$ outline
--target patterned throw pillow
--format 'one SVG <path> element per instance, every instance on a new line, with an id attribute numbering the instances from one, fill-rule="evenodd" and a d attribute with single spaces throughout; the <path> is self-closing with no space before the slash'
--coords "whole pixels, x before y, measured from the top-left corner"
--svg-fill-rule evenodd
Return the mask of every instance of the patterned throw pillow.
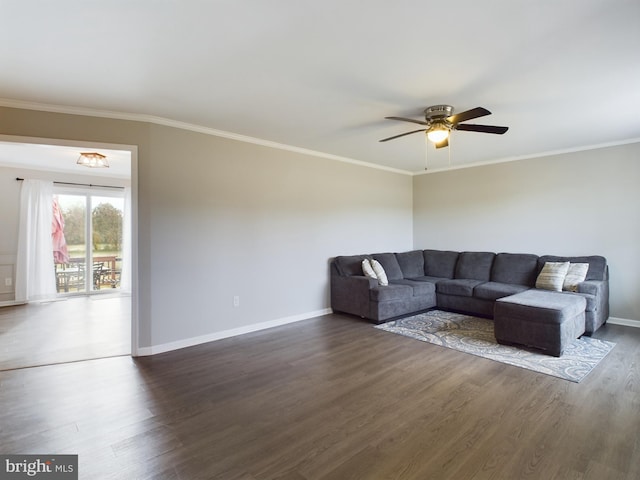
<path id="1" fill-rule="evenodd" d="M 555 291 L 562 291 L 564 280 L 569 268 L 570 262 L 546 262 L 537 278 L 535 286 L 537 288 Z"/>
<path id="2" fill-rule="evenodd" d="M 371 265 L 377 277 L 379 285 L 384 286 L 388 285 L 388 279 L 385 271 L 381 264 L 376 260 L 372 259 L 371 261 Z"/>
<path id="3" fill-rule="evenodd" d="M 589 267 L 589 263 L 570 263 L 569 268 L 564 280 L 563 285 L 563 290 L 567 291 L 576 292 L 578 291 L 578 284 L 585 281 L 586 277 Z"/>

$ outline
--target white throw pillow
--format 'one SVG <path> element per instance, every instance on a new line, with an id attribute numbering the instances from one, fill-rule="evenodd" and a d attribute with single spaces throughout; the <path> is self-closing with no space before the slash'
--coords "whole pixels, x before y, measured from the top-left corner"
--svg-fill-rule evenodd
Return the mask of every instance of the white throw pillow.
<path id="1" fill-rule="evenodd" d="M 537 278 L 535 286 L 537 288 L 555 291 L 562 291 L 564 280 L 569 268 L 570 262 L 546 262 Z"/>
<path id="2" fill-rule="evenodd" d="M 373 259 L 371 261 L 371 265 L 377 277 L 379 285 L 385 286 L 388 285 L 388 279 L 384 270 L 381 264 L 377 261 Z"/>
<path id="3" fill-rule="evenodd" d="M 563 285 L 563 290 L 567 291 L 576 292 L 578 291 L 578 284 L 585 281 L 586 277 L 589 267 L 589 263 L 570 263 L 569 268 L 564 280 Z"/>
<path id="4" fill-rule="evenodd" d="M 362 266 L 363 274 L 368 277 L 377 280 L 378 278 L 371 265 L 369 259 L 364 259 L 362 262 Z"/>

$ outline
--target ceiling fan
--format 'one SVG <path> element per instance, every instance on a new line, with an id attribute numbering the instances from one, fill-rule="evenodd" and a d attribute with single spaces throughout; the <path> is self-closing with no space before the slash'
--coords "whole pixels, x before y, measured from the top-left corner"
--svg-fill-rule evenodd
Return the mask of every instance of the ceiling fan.
<path id="1" fill-rule="evenodd" d="M 497 134 L 504 134 L 509 127 L 472 124 L 463 124 L 462 122 L 489 115 L 492 113 L 483 107 L 477 107 L 457 114 L 453 114 L 454 110 L 452 106 L 448 105 L 434 105 L 424 109 L 425 121 L 401 117 L 384 117 L 388 119 L 403 121 L 419 124 L 425 127 L 420 129 L 393 136 L 380 140 L 380 142 L 384 142 L 398 138 L 407 135 L 424 131 L 430 141 L 434 143 L 436 148 L 448 147 L 449 141 L 449 135 L 452 130 L 458 130 Z"/>

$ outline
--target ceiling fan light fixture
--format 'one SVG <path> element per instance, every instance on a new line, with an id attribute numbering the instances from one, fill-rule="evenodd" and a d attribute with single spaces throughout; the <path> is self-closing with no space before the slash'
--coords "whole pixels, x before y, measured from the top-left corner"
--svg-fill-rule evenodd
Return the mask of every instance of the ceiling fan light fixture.
<path id="1" fill-rule="evenodd" d="M 437 144 L 443 141 L 449 137 L 449 131 L 446 127 L 442 126 L 437 126 L 427 130 L 426 134 L 428 139 L 432 142 Z"/>
<path id="2" fill-rule="evenodd" d="M 482 107 L 477 107 L 457 114 L 453 114 L 454 110 L 452 106 L 448 105 L 434 105 L 424 109 L 425 121 L 410 118 L 391 116 L 384 118 L 389 119 L 418 124 L 424 127 L 423 128 L 403 133 L 379 140 L 381 142 L 385 142 L 419 132 L 426 132 L 427 139 L 436 145 L 436 149 L 449 146 L 449 138 L 452 130 L 457 130 L 495 134 L 502 135 L 508 131 L 508 127 L 500 126 L 472 124 L 462 123 L 470 120 L 492 114 L 490 111 Z"/>
<path id="3" fill-rule="evenodd" d="M 77 160 L 77 164 L 91 168 L 109 168 L 109 164 L 107 160 L 106 156 L 96 152 L 82 152 Z"/>

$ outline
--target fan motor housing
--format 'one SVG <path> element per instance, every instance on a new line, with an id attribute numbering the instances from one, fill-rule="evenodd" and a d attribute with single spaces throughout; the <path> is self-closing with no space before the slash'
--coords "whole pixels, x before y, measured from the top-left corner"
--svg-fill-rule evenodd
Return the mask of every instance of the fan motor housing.
<path id="1" fill-rule="evenodd" d="M 447 118 L 453 114 L 453 107 L 449 105 L 435 105 L 433 106 L 427 107 L 424 111 L 426 121 L 437 120 Z"/>
<path id="2" fill-rule="evenodd" d="M 449 105 L 437 105 L 428 107 L 424 110 L 426 123 L 428 121 L 428 127 L 427 131 L 437 128 L 443 128 L 449 130 L 449 131 L 453 129 L 453 124 L 447 120 L 453 113 L 453 107 Z"/>

